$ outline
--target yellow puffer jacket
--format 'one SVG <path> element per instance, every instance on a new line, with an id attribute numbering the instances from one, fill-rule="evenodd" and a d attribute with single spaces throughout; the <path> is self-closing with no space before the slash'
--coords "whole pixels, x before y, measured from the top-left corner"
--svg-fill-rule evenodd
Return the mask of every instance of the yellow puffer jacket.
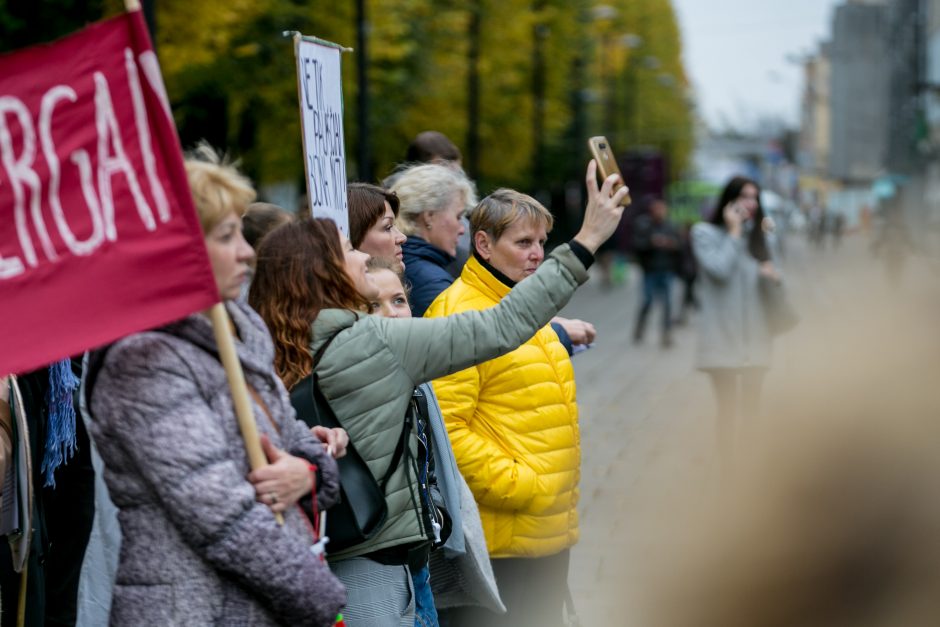
<path id="1" fill-rule="evenodd" d="M 577 504 L 579 499 L 580 441 L 574 372 L 566 350 L 550 326 L 543 327 L 530 340 L 511 353 L 433 382 L 460 470 L 476 498 L 491 557 L 535 557 L 551 555 L 575 544 L 578 538 Z M 495 306 L 510 290 L 477 260 L 471 256 L 457 281 L 438 296 L 424 315 L 430 318 Z"/>

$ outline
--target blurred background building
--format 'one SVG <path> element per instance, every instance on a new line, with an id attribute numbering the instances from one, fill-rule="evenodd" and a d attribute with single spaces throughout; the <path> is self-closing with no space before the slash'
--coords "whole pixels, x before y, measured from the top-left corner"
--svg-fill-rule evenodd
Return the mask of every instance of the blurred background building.
<path id="1" fill-rule="evenodd" d="M 940 0 L 848 0 L 834 10 L 830 40 L 820 44 L 817 50 L 803 59 L 804 77 L 797 161 L 800 171 L 800 202 L 806 209 L 818 204 L 833 213 L 840 214 L 853 226 L 868 209 L 876 212 L 890 206 L 901 208 L 907 222 L 933 224 L 940 220 L 940 48 Z"/>

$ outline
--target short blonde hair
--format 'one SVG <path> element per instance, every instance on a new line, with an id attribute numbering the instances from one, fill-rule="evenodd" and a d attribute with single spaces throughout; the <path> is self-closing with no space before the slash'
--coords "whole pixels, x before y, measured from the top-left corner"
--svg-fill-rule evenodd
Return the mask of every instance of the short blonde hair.
<path id="1" fill-rule="evenodd" d="M 497 241 L 507 229 L 518 220 L 525 220 L 545 225 L 547 232 L 553 228 L 553 216 L 543 205 L 530 196 L 511 189 L 501 188 L 482 199 L 479 204 L 472 209 L 468 215 L 470 226 L 471 239 L 477 231 L 484 231 Z"/>
<path id="2" fill-rule="evenodd" d="M 195 150 L 188 153 L 184 163 L 190 188 L 203 232 L 207 234 L 233 211 L 240 217 L 244 215 L 250 203 L 256 199 L 256 193 L 249 179 L 238 171 L 236 167 L 221 155 L 207 143 L 200 143 Z"/>
<path id="3" fill-rule="evenodd" d="M 394 182 L 391 189 L 399 198 L 400 205 L 397 223 L 399 229 L 408 236 L 417 233 L 419 216 L 425 212 L 436 212 L 446 210 L 456 194 L 461 194 L 466 210 L 476 204 L 476 192 L 473 184 L 465 174 L 458 168 L 435 164 L 424 164 L 408 168 Z"/>

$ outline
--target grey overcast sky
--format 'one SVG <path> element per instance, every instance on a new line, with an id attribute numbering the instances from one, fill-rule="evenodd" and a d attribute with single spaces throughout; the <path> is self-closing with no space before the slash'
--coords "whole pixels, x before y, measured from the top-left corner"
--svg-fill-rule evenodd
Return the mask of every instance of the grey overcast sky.
<path id="1" fill-rule="evenodd" d="M 799 100 L 802 82 L 800 67 L 786 58 L 816 51 L 819 42 L 830 38 L 833 8 L 841 4 L 842 0 L 673 0 L 682 33 L 685 66 L 695 89 L 696 101 L 706 121 L 712 126 L 752 127 L 760 117 L 775 115 L 793 124 L 798 123 Z"/>

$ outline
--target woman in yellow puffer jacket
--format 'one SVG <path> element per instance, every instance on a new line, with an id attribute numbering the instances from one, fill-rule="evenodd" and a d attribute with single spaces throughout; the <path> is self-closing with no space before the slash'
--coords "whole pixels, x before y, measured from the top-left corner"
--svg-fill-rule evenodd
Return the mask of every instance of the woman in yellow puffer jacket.
<path id="1" fill-rule="evenodd" d="M 578 539 L 577 503 L 580 466 L 580 442 L 573 367 L 567 352 L 553 329 L 547 325 L 513 352 L 433 382 L 459 467 L 477 501 L 494 571 L 508 614 L 495 616 L 480 608 L 461 609 L 449 615 L 451 625 L 561 625 L 570 549 Z M 511 288 L 536 270 L 544 258 L 544 244 L 553 221 L 550 213 L 531 197 L 511 190 L 498 190 L 480 202 L 470 213 L 473 252 L 457 281 L 437 297 L 424 316 L 434 317 L 490 308 L 508 294 Z"/>

